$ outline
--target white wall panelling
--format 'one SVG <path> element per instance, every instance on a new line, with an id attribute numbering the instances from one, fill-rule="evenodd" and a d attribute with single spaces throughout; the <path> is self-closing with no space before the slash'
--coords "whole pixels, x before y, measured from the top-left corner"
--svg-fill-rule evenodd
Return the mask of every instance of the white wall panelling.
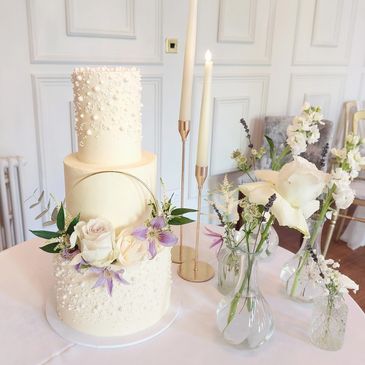
<path id="1" fill-rule="evenodd" d="M 44 191 L 47 198 L 50 192 L 61 201 L 64 196 L 64 189 L 63 184 L 59 182 L 63 175 L 63 166 L 62 162 L 65 156 L 71 152 L 73 148 L 72 143 L 73 139 L 72 134 L 74 133 L 73 126 L 73 120 L 71 116 L 70 103 L 72 99 L 72 92 L 70 78 L 69 76 L 52 74 L 54 75 L 32 75 L 34 96 L 35 124 L 37 135 L 38 161 L 39 171 L 39 187 L 40 191 Z M 48 220 L 44 215 L 43 221 Z"/>
<path id="2" fill-rule="evenodd" d="M 77 152 L 78 149 L 77 144 L 77 138 L 76 133 L 74 133 L 76 126 L 75 116 L 74 109 L 74 105 L 72 101 L 70 101 L 69 104 L 69 112 L 71 123 L 70 121 L 70 125 L 71 131 L 70 129 L 71 139 L 71 152 L 73 153 Z"/>
<path id="3" fill-rule="evenodd" d="M 361 100 L 365 100 L 365 74 L 364 72 L 361 76 L 361 81 L 360 85 L 359 96 L 358 98 Z"/>
<path id="4" fill-rule="evenodd" d="M 65 0 L 66 6 L 66 17 L 67 35 L 72 36 L 101 37 L 112 38 L 136 38 L 135 27 L 135 15 L 134 11 L 135 5 L 135 0 L 103 0 L 103 6 L 99 6 L 101 0 Z"/>
<path id="5" fill-rule="evenodd" d="M 306 100 L 313 103 L 319 103 L 322 107 L 325 118 L 330 119 L 336 124 L 342 104 L 346 78 L 346 74 L 292 74 L 289 91 L 289 96 L 287 112 L 288 115 L 296 115 L 300 109 L 302 104 Z"/>
<path id="6" fill-rule="evenodd" d="M 198 63 L 203 63 L 205 50 L 210 48 L 214 57 L 215 64 L 242 65 L 266 65 L 271 63 L 271 54 L 276 7 L 276 0 L 199 0 L 199 7 L 198 37 L 197 50 Z"/>
<path id="7" fill-rule="evenodd" d="M 142 111 L 143 141 L 142 145 L 144 149 L 151 151 L 157 154 L 158 162 L 157 178 L 159 179 L 161 175 L 161 157 L 162 155 L 161 150 L 162 114 L 162 97 L 163 79 L 162 75 L 146 75 L 142 77 L 142 100 L 143 106 Z"/>
<path id="8" fill-rule="evenodd" d="M 254 0 L 220 0 L 218 27 L 218 42 L 227 43 L 253 43 L 255 39 L 256 16 L 257 2 Z"/>
<path id="9" fill-rule="evenodd" d="M 313 24 L 311 45 L 319 47 L 335 47 L 339 46 L 339 39 L 342 20 L 343 12 L 344 0 L 316 0 L 315 7 Z"/>
<path id="10" fill-rule="evenodd" d="M 213 102 L 212 125 L 211 150 L 210 161 L 210 175 L 218 175 L 232 172 L 236 170 L 235 164 L 229 157 L 232 151 L 233 146 L 243 151 L 247 149 L 247 140 L 242 132 L 243 132 L 241 124 L 237 122 L 243 117 L 250 115 L 249 110 L 249 97 L 215 97 Z M 222 156 L 226 156 L 228 158 L 222 158 Z"/>
<path id="11" fill-rule="evenodd" d="M 350 56 L 352 40 L 358 1 L 356 0 L 339 0 L 299 0 L 296 25 L 296 35 L 294 47 L 293 62 L 294 65 L 347 65 Z"/>
<path id="12" fill-rule="evenodd" d="M 159 155 L 159 168 L 169 190 L 179 192 L 181 147 L 177 126 L 184 47 L 189 0 L 13 0 L 0 2 L 0 41 L 2 45 L 0 95 L 1 125 L 0 156 L 23 155 L 29 163 L 24 167 L 26 197 L 38 186 L 63 198 L 63 174 L 62 161 L 64 156 L 77 148 L 73 125 L 72 90 L 69 78 L 74 66 L 96 64 L 139 65 L 143 76 L 143 146 Z M 234 148 L 246 149 L 246 141 L 238 119 L 245 117 L 253 130 L 259 131 L 258 122 L 265 115 L 297 114 L 304 100 L 323 106 L 325 118 L 338 122 L 342 102 L 348 99 L 365 98 L 365 0 L 199 0 L 198 12 L 197 57 L 193 96 L 192 129 L 187 148 L 187 205 L 194 207 L 196 203 L 196 186 L 194 172 L 201 98 L 204 55 L 206 49 L 212 49 L 214 64 L 212 119 L 213 124 L 209 174 L 206 189 L 212 190 L 226 172 L 234 178 L 234 166 L 229 156 Z M 164 38 L 179 38 L 179 50 L 177 54 L 163 54 Z M 33 209 L 28 218 L 29 226 L 37 228 L 37 222 L 32 222 Z"/>
<path id="13" fill-rule="evenodd" d="M 113 12 L 118 3 L 123 2 L 122 0 L 88 1 L 82 13 L 75 5 L 79 0 L 68 0 L 68 19 L 66 23 L 66 11 L 65 0 L 27 0 L 28 12 L 29 35 L 31 44 L 31 60 L 35 63 L 138 63 L 153 64 L 162 62 L 162 0 L 136 1 L 130 2 L 129 8 L 133 7 L 134 19 L 130 19 L 129 29 L 125 29 L 125 34 L 133 35 L 133 39 L 115 39 L 117 34 L 123 31 L 116 29 L 116 18 L 109 24 L 108 19 L 96 22 L 98 12 L 109 14 Z M 73 33 L 83 33 L 83 38 L 67 35 L 66 24 L 78 27 L 69 29 Z M 121 24 L 126 23 L 121 17 Z M 132 15 L 126 15 L 127 19 Z"/>

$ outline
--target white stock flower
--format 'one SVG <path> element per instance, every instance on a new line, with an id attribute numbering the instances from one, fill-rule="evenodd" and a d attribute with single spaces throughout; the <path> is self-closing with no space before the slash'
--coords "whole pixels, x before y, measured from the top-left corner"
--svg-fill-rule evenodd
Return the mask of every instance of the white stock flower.
<path id="1" fill-rule="evenodd" d="M 338 166 L 331 174 L 331 178 L 329 182 L 329 185 L 331 188 L 334 183 L 337 186 L 346 186 L 350 185 L 351 181 L 350 174 Z"/>
<path id="2" fill-rule="evenodd" d="M 340 149 L 332 148 L 331 151 L 332 155 L 339 159 L 341 161 L 345 160 L 347 155 L 347 152 L 345 148 Z"/>
<path id="3" fill-rule="evenodd" d="M 320 112 L 320 107 L 313 107 L 307 102 L 303 105 L 301 115 L 294 117 L 292 123 L 288 126 L 287 131 L 287 143 L 290 147 L 293 155 L 298 155 L 306 151 L 308 144 L 313 144 L 319 141 L 320 134 L 318 124 L 325 124 L 321 122 L 323 116 Z"/>
<path id="4" fill-rule="evenodd" d="M 355 294 L 359 289 L 359 285 L 357 284 L 351 279 L 347 276 L 341 273 L 340 274 L 338 279 L 339 285 L 339 292 L 342 293 L 347 293 L 349 289 L 350 290 L 353 290 Z"/>
<path id="5" fill-rule="evenodd" d="M 117 240 L 118 260 L 121 265 L 125 267 L 133 265 L 144 260 L 148 255 L 148 248 L 145 241 L 144 243 L 133 236 L 125 232 L 122 232 Z"/>
<path id="6" fill-rule="evenodd" d="M 310 131 L 310 132 L 307 142 L 308 140 L 308 144 L 312 144 L 317 143 L 320 137 L 320 133 L 317 125 L 313 125 L 315 126 L 311 126 Z"/>
<path id="7" fill-rule="evenodd" d="M 337 188 L 333 194 L 333 197 L 335 201 L 336 207 L 339 209 L 347 209 L 352 203 L 355 197 L 355 193 L 354 193 L 353 189 L 351 189 L 349 185 L 340 185 L 335 187 Z"/>
<path id="8" fill-rule="evenodd" d="M 335 184 L 335 190 L 333 196 L 336 205 L 338 209 L 347 209 L 352 203 L 355 197 L 355 194 L 353 190 L 350 186 L 351 182 L 351 177 L 349 173 L 345 171 L 341 168 L 337 167 L 331 174 L 331 178 L 328 184 L 330 188 Z"/>
<path id="9" fill-rule="evenodd" d="M 356 146 L 357 145 L 361 142 L 361 139 L 359 135 L 355 135 L 351 133 L 349 133 L 346 137 L 346 142 L 348 143 Z"/>
<path id="10" fill-rule="evenodd" d="M 271 212 L 281 225 L 287 226 L 298 230 L 306 236 L 309 235 L 306 219 L 319 209 L 319 201 L 315 199 L 322 193 L 324 188 L 328 182 L 329 175 L 317 169 L 317 167 L 302 157 L 296 156 L 293 161 L 284 165 L 280 171 L 264 170 L 255 171 L 255 175 L 263 181 L 245 184 L 240 186 L 240 190 L 245 194 L 251 203 L 265 205 L 271 195 L 276 194 L 276 199 L 271 210 Z"/>
<path id="11" fill-rule="evenodd" d="M 304 134 L 300 132 L 290 131 L 288 129 L 287 133 L 288 137 L 287 139 L 287 143 L 290 147 L 292 151 L 292 154 L 296 156 L 306 151 L 307 146 L 306 142 L 306 138 Z"/>
<path id="12" fill-rule="evenodd" d="M 352 178 L 356 178 L 359 174 L 362 165 L 365 165 L 365 157 L 361 156 L 361 154 L 358 147 L 354 149 L 350 150 L 347 155 L 348 162 L 350 166 L 351 170 L 350 174 Z"/>
<path id="13" fill-rule="evenodd" d="M 70 238 L 71 242 L 78 241 L 82 257 L 88 264 L 99 267 L 103 267 L 108 265 L 115 259 L 114 244 L 114 230 L 110 222 L 106 221 L 107 220 L 96 218 L 98 219 L 92 219 L 87 222 L 82 221 L 77 224 Z"/>
<path id="14" fill-rule="evenodd" d="M 356 293 L 359 288 L 358 284 L 345 275 L 341 273 L 338 269 L 340 267 L 339 263 L 331 259 L 325 259 L 321 254 L 317 258 L 318 271 L 317 283 L 323 287 L 324 293 L 326 295 L 335 295 L 347 293 L 350 289 Z"/>

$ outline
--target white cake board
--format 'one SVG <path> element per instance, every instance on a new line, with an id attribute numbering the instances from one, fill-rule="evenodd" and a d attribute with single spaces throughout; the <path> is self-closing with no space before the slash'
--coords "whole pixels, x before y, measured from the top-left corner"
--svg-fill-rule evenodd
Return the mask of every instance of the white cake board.
<path id="1" fill-rule="evenodd" d="M 135 345 L 149 340 L 159 335 L 170 327 L 177 317 L 180 311 L 180 298 L 174 289 L 172 292 L 170 306 L 167 313 L 162 318 L 160 321 L 145 330 L 129 335 L 124 336 L 100 337 L 89 335 L 75 330 L 64 323 L 57 315 L 56 306 L 55 295 L 50 296 L 47 301 L 45 310 L 47 320 L 54 331 L 66 340 L 72 343 L 84 346 L 96 348 L 120 348 Z"/>

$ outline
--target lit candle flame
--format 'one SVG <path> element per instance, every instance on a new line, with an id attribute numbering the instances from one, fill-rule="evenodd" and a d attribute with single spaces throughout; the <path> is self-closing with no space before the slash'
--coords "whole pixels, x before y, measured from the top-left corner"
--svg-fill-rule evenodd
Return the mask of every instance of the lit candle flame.
<path id="1" fill-rule="evenodd" d="M 207 50 L 205 54 L 205 60 L 206 62 L 210 62 L 212 59 L 212 54 L 210 50 Z"/>

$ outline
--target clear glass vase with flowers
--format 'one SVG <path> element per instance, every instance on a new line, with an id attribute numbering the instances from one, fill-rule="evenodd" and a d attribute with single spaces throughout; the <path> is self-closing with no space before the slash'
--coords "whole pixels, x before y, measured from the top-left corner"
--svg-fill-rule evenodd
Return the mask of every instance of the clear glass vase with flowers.
<path id="1" fill-rule="evenodd" d="M 358 136 L 349 133 L 346 139 L 345 147 L 341 149 L 332 149 L 331 152 L 335 160 L 330 174 L 326 174 L 326 183 L 322 191 L 320 209 L 318 210 L 317 217 L 313 222 L 311 231 L 307 241 L 302 246 L 302 248 L 294 258 L 284 265 L 281 274 L 281 278 L 285 281 L 287 294 L 292 298 L 304 301 L 311 301 L 318 295 L 319 291 L 318 286 L 314 282 L 312 274 L 312 263 L 310 259 L 310 252 L 314 251 L 316 255 L 320 255 L 320 246 L 318 243 L 322 227 L 325 219 L 335 206 L 338 209 L 346 209 L 351 205 L 355 197 L 355 193 L 351 187 L 352 180 L 358 176 L 361 166 L 365 164 L 365 157 L 361 155 L 360 150 L 365 141 Z"/>
<path id="2" fill-rule="evenodd" d="M 269 149 L 268 153 L 271 161 L 271 170 L 257 170 L 254 163 L 248 163 L 249 159 L 243 164 L 243 157 L 236 152 L 232 156 L 235 160 L 238 168 L 245 173 L 249 173 L 253 182 L 252 175 L 260 181 L 241 185 L 240 189 L 242 193 L 249 197 L 251 202 L 261 204 L 271 195 L 275 193 L 277 198 L 273 210 L 279 224 L 300 230 L 304 237 L 302 247 L 289 263 L 284 266 L 281 275 L 291 296 L 295 296 L 290 292 L 293 280 L 296 296 L 303 299 L 307 296 L 311 299 L 317 289 L 317 284 L 311 279 L 310 268 L 307 264 L 308 247 L 319 249 L 319 235 L 324 222 L 322 211 L 318 214 L 314 215 L 321 207 L 320 196 L 329 182 L 329 175 L 319 170 L 316 165 L 300 155 L 306 152 L 308 146 L 318 142 L 320 136 L 319 125 L 323 124 L 321 111 L 320 107 L 305 103 L 299 115 L 295 117 L 287 129 L 287 139 L 284 148 L 275 145 L 271 137 L 265 136 Z M 328 149 L 328 144 L 323 149 L 320 169 L 325 165 L 325 159 Z M 329 208 L 331 202 L 323 200 L 321 205 Z M 250 140 L 250 136 L 247 125 L 244 125 L 246 135 Z"/>
<path id="3" fill-rule="evenodd" d="M 274 220 L 274 216 L 269 212 L 276 198 L 275 194 L 270 197 L 268 201 L 264 206 L 253 204 L 246 198 L 244 202 L 245 208 L 255 212 L 255 217 L 250 217 L 249 221 L 245 221 L 241 229 L 241 236 L 238 247 L 241 253 L 241 258 L 240 273 L 237 284 L 234 290 L 223 298 L 219 304 L 217 310 L 217 325 L 223 336 L 226 341 L 234 345 L 245 344 L 250 348 L 254 348 L 259 346 L 269 339 L 272 335 L 274 330 L 274 326 L 270 308 L 260 290 L 257 279 L 257 264 L 261 254 L 268 242 L 269 232 Z"/>
<path id="4" fill-rule="evenodd" d="M 314 251 L 310 251 L 310 260 L 313 268 L 312 275 L 316 280 L 321 290 L 320 295 L 315 298 L 313 308 L 309 335 L 313 344 L 321 349 L 335 351 L 340 349 L 343 345 L 346 328 L 348 309 L 345 299 L 345 295 L 351 290 L 356 293 L 360 287 L 348 277 L 339 271 L 340 264 L 331 259 L 326 259 L 321 255 L 317 256 Z"/>

